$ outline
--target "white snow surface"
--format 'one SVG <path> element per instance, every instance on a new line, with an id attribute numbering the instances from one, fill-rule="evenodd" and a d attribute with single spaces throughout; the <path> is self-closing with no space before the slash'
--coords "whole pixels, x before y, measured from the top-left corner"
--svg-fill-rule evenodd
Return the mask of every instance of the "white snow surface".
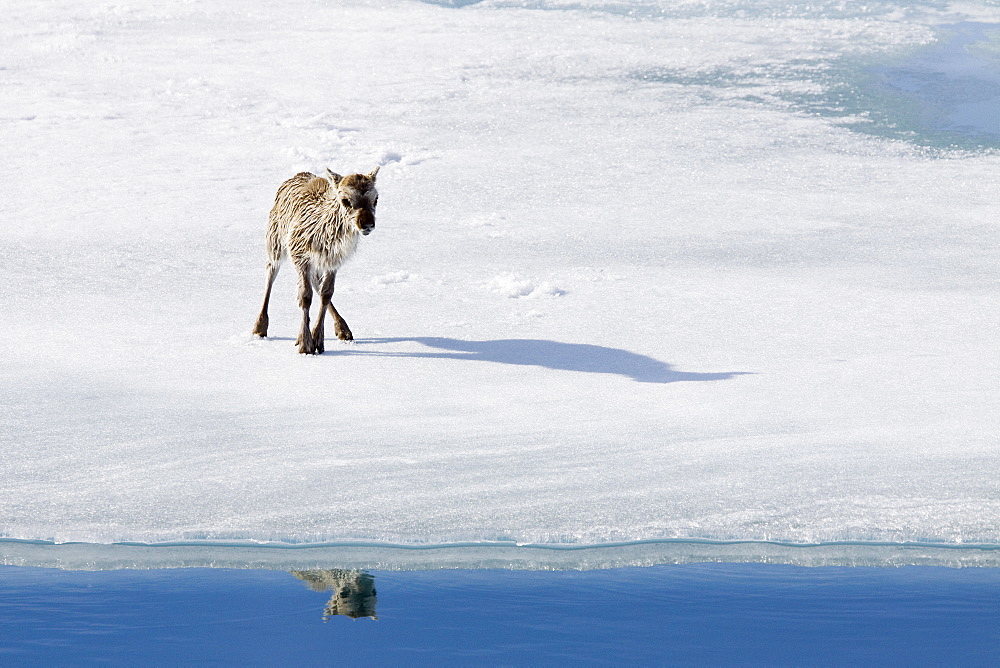
<path id="1" fill-rule="evenodd" d="M 380 542 L 411 546 L 484 541 L 577 545 L 667 539 L 1000 543 L 1000 262 L 1000 156 L 995 149 L 950 149 L 856 130 L 863 116 L 812 111 L 796 101 L 823 95 L 844 62 L 875 64 L 934 46 L 948 24 L 1000 21 L 997 3 L 537 0 L 466 3 L 196 0 L 182 3 L 60 1 L 4 4 L 0 48 L 0 325 L 0 538 L 103 543 L 179 541 Z M 380 164 L 378 226 L 339 275 L 334 301 L 358 338 L 350 344 L 329 337 L 322 356 L 299 356 L 294 345 L 299 319 L 292 268 L 286 265 L 274 288 L 269 339 L 250 336 L 264 290 L 263 230 L 277 184 L 299 171 L 366 172 Z"/>

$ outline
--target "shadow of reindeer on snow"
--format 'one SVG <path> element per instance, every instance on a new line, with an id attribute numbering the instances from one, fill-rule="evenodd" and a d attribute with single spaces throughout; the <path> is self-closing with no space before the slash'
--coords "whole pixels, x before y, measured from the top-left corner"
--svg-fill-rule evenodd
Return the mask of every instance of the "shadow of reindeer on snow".
<path id="1" fill-rule="evenodd" d="M 647 356 L 620 349 L 588 344 L 576 344 L 536 339 L 514 339 L 474 341 L 440 337 L 410 337 L 406 338 L 376 338 L 355 340 L 356 346 L 336 351 L 338 355 L 365 355 L 395 357 L 469 360 L 504 364 L 536 366 L 550 369 L 626 376 L 638 382 L 651 383 L 668 383 L 686 381 L 709 381 L 726 380 L 749 372 L 696 373 L 676 371 L 668 364 Z M 405 342 L 414 342 L 439 351 L 415 352 L 382 351 L 368 347 Z"/>

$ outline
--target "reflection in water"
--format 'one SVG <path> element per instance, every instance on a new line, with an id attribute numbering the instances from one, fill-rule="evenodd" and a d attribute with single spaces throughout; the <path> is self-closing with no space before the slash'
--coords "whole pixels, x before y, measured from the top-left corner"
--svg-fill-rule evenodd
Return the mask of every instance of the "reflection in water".
<path id="1" fill-rule="evenodd" d="M 135 665 L 309 666 L 314 665 L 749 665 L 943 665 L 997 666 L 1000 635 L 1000 567 L 799 567 L 764 564 L 702 563 L 588 570 L 440 569 L 378 572 L 379 585 L 393 590 L 382 602 L 380 624 L 319 624 L 316 606 L 328 596 L 314 593 L 288 577 L 287 570 L 186 568 L 86 571 L 0 566 L 0 666 Z M 294 572 L 316 590 L 346 584 L 349 590 L 375 592 L 370 576 L 343 569 Z M 341 602 L 353 599 L 337 590 L 333 614 L 342 614 Z"/>
<path id="2" fill-rule="evenodd" d="M 367 617 L 377 620 L 376 609 L 377 599 L 373 575 L 357 570 L 325 569 L 316 570 L 291 571 L 292 575 L 306 583 L 308 587 L 314 591 L 333 591 L 332 595 L 324 610 L 323 621 L 337 615 L 343 615 L 354 619 Z"/>

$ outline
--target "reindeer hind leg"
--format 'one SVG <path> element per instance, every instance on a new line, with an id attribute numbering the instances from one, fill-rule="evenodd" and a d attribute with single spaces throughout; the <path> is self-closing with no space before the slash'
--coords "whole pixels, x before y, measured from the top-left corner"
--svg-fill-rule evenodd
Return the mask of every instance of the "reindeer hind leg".
<path id="1" fill-rule="evenodd" d="M 354 339 L 353 334 L 345 320 L 340 315 L 331 302 L 328 306 L 329 313 L 334 320 L 335 332 L 339 339 L 345 341 L 351 341 Z"/>
<path id="2" fill-rule="evenodd" d="M 274 281 L 280 268 L 280 261 L 269 260 L 267 264 L 266 281 L 266 286 L 265 293 L 261 310 L 252 333 L 262 338 L 267 336 L 268 327 L 269 325 L 268 308 L 271 291 Z"/>
<path id="3" fill-rule="evenodd" d="M 341 316 L 332 303 L 332 297 L 334 290 L 336 271 L 330 277 L 330 283 L 329 287 L 330 295 L 327 305 L 330 314 L 334 321 L 335 333 L 340 340 L 347 341 L 352 341 L 354 337 L 349 327 L 346 322 Z M 320 317 L 325 316 L 321 310 Z"/>
<path id="4" fill-rule="evenodd" d="M 281 265 L 286 256 L 286 251 L 282 237 L 282 228 L 281 221 L 275 217 L 273 211 L 270 217 L 265 241 L 268 260 L 266 270 L 266 285 L 262 308 L 253 330 L 253 334 L 266 338 L 269 324 L 268 309 L 272 287 Z"/>

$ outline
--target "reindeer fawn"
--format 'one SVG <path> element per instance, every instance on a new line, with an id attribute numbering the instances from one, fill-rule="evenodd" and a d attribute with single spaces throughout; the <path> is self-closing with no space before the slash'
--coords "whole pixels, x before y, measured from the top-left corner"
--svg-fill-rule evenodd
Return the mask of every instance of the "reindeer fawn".
<path id="1" fill-rule="evenodd" d="M 272 286 L 281 264 L 289 256 L 298 273 L 298 302 L 302 312 L 302 320 L 297 342 L 299 354 L 319 354 L 324 352 L 324 321 L 327 308 L 333 320 L 336 334 L 340 340 L 353 340 L 353 334 L 331 302 L 337 271 L 355 252 L 361 235 L 368 235 L 375 226 L 375 211 L 378 195 L 375 185 L 378 166 L 369 173 L 342 176 L 327 169 L 327 179 L 304 171 L 284 182 L 277 191 L 275 203 L 270 212 L 266 242 L 268 255 L 266 288 L 262 308 L 253 331 L 257 336 L 266 337 L 269 322 L 267 310 Z M 310 308 L 314 289 L 320 296 L 320 308 L 314 329 L 310 332 Z"/>

